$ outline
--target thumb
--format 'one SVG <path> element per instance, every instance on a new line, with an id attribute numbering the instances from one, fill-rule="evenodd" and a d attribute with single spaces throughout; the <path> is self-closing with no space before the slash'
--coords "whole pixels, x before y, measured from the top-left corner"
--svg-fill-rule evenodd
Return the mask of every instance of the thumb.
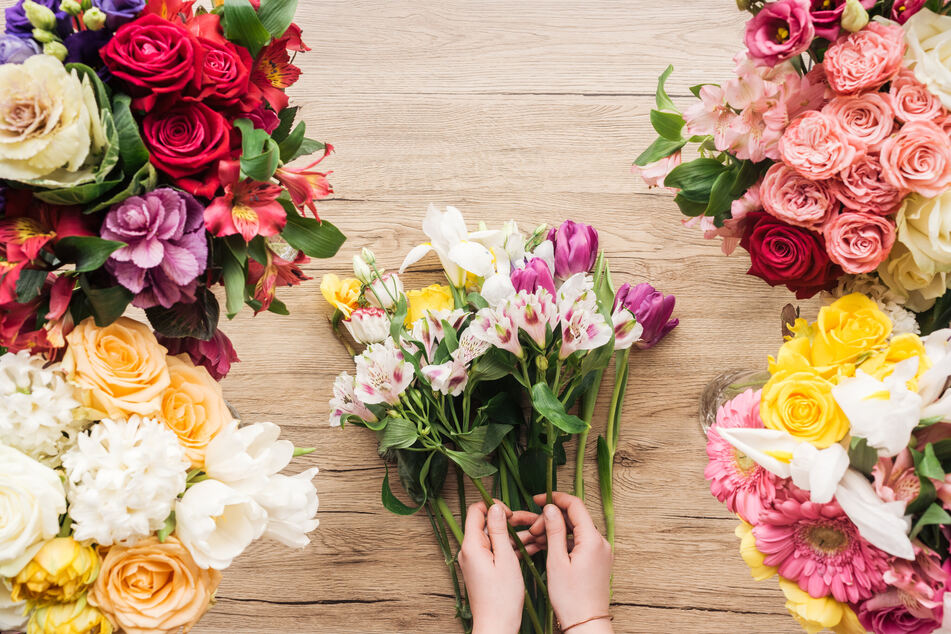
<path id="1" fill-rule="evenodd" d="M 549 567 L 553 564 L 563 564 L 569 561 L 567 546 L 567 528 L 561 510 L 555 506 L 550 504 L 545 506 L 544 510 L 545 528 L 547 536 L 547 543 L 548 549 L 547 560 Z"/>
<path id="2" fill-rule="evenodd" d="M 488 514 L 487 529 L 496 563 L 508 562 L 510 560 L 514 561 L 516 557 L 509 540 L 508 527 L 504 511 L 500 505 L 497 503 L 489 508 Z"/>

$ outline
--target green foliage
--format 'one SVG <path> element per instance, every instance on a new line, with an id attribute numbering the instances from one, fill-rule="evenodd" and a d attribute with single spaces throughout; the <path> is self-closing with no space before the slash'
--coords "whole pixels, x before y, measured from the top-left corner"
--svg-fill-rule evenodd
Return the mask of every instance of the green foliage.
<path id="1" fill-rule="evenodd" d="M 185 304 L 177 304 L 167 309 L 161 306 L 156 306 L 146 310 L 146 315 L 154 330 L 159 334 L 173 338 L 179 338 L 190 337 L 206 341 L 211 339 L 216 331 L 219 322 L 220 310 L 218 302 L 213 293 L 204 286 L 199 286 L 196 291 L 196 301 Z"/>
<path id="2" fill-rule="evenodd" d="M 387 417 L 386 421 L 386 425 L 380 434 L 380 450 L 384 451 L 388 449 L 402 449 L 410 447 L 414 445 L 419 438 L 416 424 L 404 418 L 396 417 Z"/>
<path id="3" fill-rule="evenodd" d="M 273 38 L 280 38 L 285 32 L 293 20 L 298 4 L 297 0 L 262 0 L 257 14 L 260 22 Z"/>
<path id="4" fill-rule="evenodd" d="M 878 459 L 877 451 L 873 448 L 868 446 L 867 439 L 852 436 L 850 444 L 849 452 L 850 463 L 851 467 L 869 476 Z"/>
<path id="5" fill-rule="evenodd" d="M 80 309 L 82 314 L 91 314 L 94 318 L 96 325 L 100 327 L 104 327 L 112 323 L 122 315 L 133 298 L 133 294 L 122 286 L 95 286 L 87 274 L 80 274 L 79 278 L 86 305 L 85 310 Z"/>
<path id="6" fill-rule="evenodd" d="M 586 422 L 574 415 L 568 414 L 562 404 L 547 384 L 541 382 L 534 385 L 531 390 L 532 402 L 535 409 L 541 416 L 563 432 L 570 434 L 577 434 L 587 430 L 589 426 Z"/>
<path id="7" fill-rule="evenodd" d="M 265 182 L 272 177 L 279 164 L 281 155 L 280 147 L 266 131 L 255 127 L 249 119 L 237 119 L 234 123 L 234 127 L 241 131 L 242 153 L 240 158 L 241 174 L 243 178 L 249 178 L 256 181 Z"/>
<path id="8" fill-rule="evenodd" d="M 247 48 L 253 57 L 271 40 L 271 34 L 268 29 L 263 23 L 248 0 L 225 0 L 222 16 L 225 37 L 229 40 L 237 43 Z M 277 27 L 277 14 L 271 25 Z M 276 4 L 287 0 L 274 0 Z"/>
<path id="9" fill-rule="evenodd" d="M 329 258 L 334 256 L 347 238 L 334 225 L 327 221 L 319 221 L 312 218 L 302 217 L 296 210 L 291 202 L 286 200 L 280 200 L 287 214 L 287 223 L 282 231 L 281 235 L 290 245 L 311 257 L 318 258 Z"/>
<path id="10" fill-rule="evenodd" d="M 96 270 L 103 266 L 113 252 L 125 246 L 125 243 L 107 240 L 93 236 L 68 236 L 61 239 L 55 244 L 54 251 L 57 258 L 63 262 L 75 264 L 75 272 L 88 272 Z"/>

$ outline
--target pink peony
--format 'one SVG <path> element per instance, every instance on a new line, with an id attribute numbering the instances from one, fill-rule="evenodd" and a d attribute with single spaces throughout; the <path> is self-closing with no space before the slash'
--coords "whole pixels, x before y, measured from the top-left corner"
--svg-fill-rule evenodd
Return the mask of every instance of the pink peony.
<path id="1" fill-rule="evenodd" d="M 854 94 L 878 88 L 893 78 L 900 70 L 906 45 L 902 28 L 898 26 L 871 22 L 867 27 L 833 43 L 826 52 L 823 63 L 830 86 L 839 94 Z"/>
<path id="2" fill-rule="evenodd" d="M 941 625 L 943 617 L 943 599 L 948 585 L 948 572 L 943 568 L 938 554 L 919 543 L 915 543 L 916 557 L 914 562 L 896 558 L 883 576 L 885 582 L 890 586 L 886 592 L 877 595 L 861 603 L 856 611 L 862 625 L 873 632 L 885 634 L 929 634 Z"/>
<path id="3" fill-rule="evenodd" d="M 825 182 L 802 177 L 799 173 L 782 163 L 776 163 L 769 168 L 761 184 L 760 193 L 763 208 L 773 216 L 788 223 L 810 229 L 817 230 L 838 210 L 839 204 Z"/>
<path id="4" fill-rule="evenodd" d="M 864 153 L 864 146 L 852 138 L 839 124 L 836 118 L 823 112 L 811 111 L 799 116 L 789 125 L 779 143 L 779 150 L 784 162 L 806 178 L 814 180 L 822 180 L 830 178 L 849 166 Z"/>
<path id="5" fill-rule="evenodd" d="M 890 184 L 904 192 L 916 192 L 927 197 L 934 197 L 946 190 L 951 183 L 951 140 L 943 130 L 930 121 L 914 121 L 904 125 L 898 132 L 887 139 L 882 145 L 880 158 L 885 178 Z"/>
<path id="6" fill-rule="evenodd" d="M 838 178 L 828 181 L 831 191 L 848 210 L 885 215 L 890 215 L 895 212 L 903 197 L 902 192 L 884 180 L 881 163 L 877 155 L 868 153 L 840 173 Z"/>
<path id="7" fill-rule="evenodd" d="M 807 50 L 815 36 L 815 31 L 810 13 L 811 8 L 809 0 L 778 0 L 767 4 L 746 24 L 745 42 L 751 56 L 766 65 L 772 66 L 789 59 Z"/>
<path id="8" fill-rule="evenodd" d="M 642 178 L 649 188 L 659 187 L 663 185 L 667 176 L 673 169 L 681 164 L 681 152 L 677 151 L 667 157 L 662 158 L 656 161 L 643 166 L 634 165 L 631 170 Z"/>
<path id="9" fill-rule="evenodd" d="M 854 212 L 847 212 L 834 217 L 823 229 L 827 251 L 831 260 L 842 267 L 845 272 L 856 274 L 873 272 L 888 255 L 896 239 L 895 226 L 891 220 L 879 215 Z"/>
<path id="10" fill-rule="evenodd" d="M 947 113 L 939 100 L 928 90 L 926 86 L 917 80 L 914 72 L 908 69 L 903 69 L 891 83 L 888 94 L 892 104 L 896 118 L 903 122 L 907 122 L 919 120 L 932 121 L 944 118 Z"/>
<path id="11" fill-rule="evenodd" d="M 718 428 L 763 428 L 759 413 L 761 391 L 748 390 L 721 406 L 717 413 L 717 421 L 708 431 L 707 453 L 709 460 L 704 476 L 710 481 L 711 492 L 719 501 L 724 502 L 729 510 L 736 513 L 748 523 L 755 524 L 764 510 L 769 507 L 776 494 L 776 485 L 779 479 L 730 445 L 718 432 Z"/>
<path id="12" fill-rule="evenodd" d="M 865 145 L 870 149 L 877 149 L 880 145 L 891 133 L 894 128 L 894 113 L 888 97 L 879 93 L 868 93 L 857 96 L 839 96 L 828 103 L 822 110 L 836 119 L 842 129 L 856 141 Z"/>
<path id="13" fill-rule="evenodd" d="M 860 536 L 857 528 L 844 513 L 838 503 L 818 504 L 810 501 L 809 493 L 788 484 L 769 510 L 763 513 L 758 524 L 753 529 L 757 549 L 766 555 L 764 565 L 777 567 L 779 575 L 797 582 L 800 588 L 816 599 L 831 595 L 838 601 L 856 603 L 886 589 L 883 575 L 889 566 L 890 556 L 867 542 Z"/>

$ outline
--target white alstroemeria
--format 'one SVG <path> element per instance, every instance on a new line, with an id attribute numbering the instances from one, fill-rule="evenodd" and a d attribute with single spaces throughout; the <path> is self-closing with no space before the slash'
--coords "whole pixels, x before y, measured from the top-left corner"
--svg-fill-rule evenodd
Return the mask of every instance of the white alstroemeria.
<path id="1" fill-rule="evenodd" d="M 619 305 L 617 309 L 612 316 L 612 321 L 614 329 L 615 343 L 615 350 L 622 350 L 629 349 L 634 343 L 640 339 L 643 333 L 644 329 L 643 325 L 638 322 L 633 312 L 623 305 Z"/>
<path id="2" fill-rule="evenodd" d="M 222 482 L 236 489 L 252 494 L 265 487 L 269 478 L 283 469 L 290 463 L 294 452 L 294 444 L 287 440 L 279 440 L 281 430 L 279 426 L 269 422 L 263 422 L 240 427 L 234 422 L 221 432 L 207 444 L 204 470 L 209 477 Z"/>
<path id="3" fill-rule="evenodd" d="M 498 273 L 490 276 L 485 280 L 480 291 L 482 296 L 490 306 L 494 307 L 498 306 L 513 296 L 516 291 L 509 274 L 504 274 Z"/>
<path id="4" fill-rule="evenodd" d="M 421 372 L 429 381 L 433 390 L 445 395 L 457 396 L 461 394 L 468 382 L 468 374 L 465 363 L 452 359 L 440 365 L 428 365 L 421 368 Z"/>
<path id="5" fill-rule="evenodd" d="M 365 259 L 360 255 L 354 255 L 352 260 L 354 275 L 358 280 L 365 284 L 371 283 L 375 275 L 372 269 Z"/>
<path id="6" fill-rule="evenodd" d="M 590 312 L 597 312 L 597 299 L 594 289 L 593 277 L 583 273 L 578 273 L 565 280 L 556 292 L 556 302 L 559 313 L 563 315 L 579 304 Z"/>
<path id="7" fill-rule="evenodd" d="M 907 382 L 916 375 L 919 360 L 917 356 L 897 363 L 892 374 L 881 381 L 858 369 L 854 377 L 843 378 L 832 390 L 833 397 L 850 422 L 852 436 L 866 439 L 869 446 L 876 448 L 880 457 L 892 457 L 901 452 L 908 444 L 910 435 L 921 419 L 922 399 L 918 394 L 908 389 Z"/>
<path id="8" fill-rule="evenodd" d="M 26 601 L 13 602 L 10 587 L 5 579 L 0 579 L 0 630 L 5 630 L 20 631 L 26 623 L 27 619 L 25 609 Z"/>
<path id="9" fill-rule="evenodd" d="M 292 476 L 276 474 L 270 478 L 266 487 L 259 491 L 255 499 L 267 514 L 267 523 L 264 536 L 275 540 L 289 547 L 296 548 L 303 548 L 311 541 L 306 535 L 316 529 L 319 524 L 316 514 L 318 509 L 318 495 L 312 481 L 319 471 L 316 467 Z"/>
<path id="10" fill-rule="evenodd" d="M 853 523 L 857 526 L 862 537 L 875 546 L 891 555 L 913 561 L 915 557 L 914 547 L 907 535 L 911 528 L 911 517 L 905 515 L 906 502 L 900 501 L 886 503 L 879 498 L 872 485 L 860 472 L 850 469 L 844 475 L 837 488 L 835 497 L 840 506 Z"/>
<path id="11" fill-rule="evenodd" d="M 343 320 L 344 325 L 355 341 L 365 345 L 384 341 L 390 334 L 391 323 L 388 314 L 381 308 L 369 306 L 354 309 L 349 318 Z"/>
<path id="12" fill-rule="evenodd" d="M 428 359 L 432 358 L 433 352 L 445 336 L 443 321 L 447 322 L 453 330 L 458 330 L 469 313 L 461 309 L 426 311 L 424 317 L 419 318 L 413 324 L 411 334 L 412 339 L 422 343 Z"/>
<path id="13" fill-rule="evenodd" d="M 517 222 L 513 220 L 509 220 L 503 224 L 501 232 L 501 247 L 507 257 L 505 258 L 497 258 L 500 262 L 505 261 L 505 266 L 509 270 L 504 272 L 510 272 L 512 263 L 520 261 L 525 258 L 525 238 L 518 228 Z M 500 273 L 503 272 L 501 265 L 498 269 Z"/>
<path id="14" fill-rule="evenodd" d="M 838 484 L 849 467 L 850 463 L 848 454 L 841 445 L 834 444 L 827 448 L 821 450 L 807 442 L 800 442 L 796 448 L 789 464 L 791 477 L 794 484 L 802 489 L 810 491 L 810 498 L 813 502 L 822 504 L 830 502 L 834 497 Z"/>
<path id="15" fill-rule="evenodd" d="M 396 305 L 404 291 L 403 283 L 396 274 L 385 274 L 380 278 L 375 278 L 370 285 L 365 297 L 372 306 L 385 309 L 389 309 Z"/>
<path id="16" fill-rule="evenodd" d="M 342 420 L 345 415 L 354 415 L 367 422 L 373 423 L 377 421 L 376 416 L 356 397 L 355 392 L 356 383 L 355 379 L 344 370 L 335 380 L 333 387 L 333 396 L 330 401 L 330 415 L 329 422 L 331 426 L 337 427 L 341 425 Z"/>
<path id="17" fill-rule="evenodd" d="M 251 496 L 216 480 L 209 479 L 198 483 L 188 489 L 175 506 L 176 520 L 175 534 L 188 550 L 200 568 L 226 569 L 255 540 L 261 537 L 267 527 L 268 514 Z"/>
<path id="18" fill-rule="evenodd" d="M 490 344 L 477 336 L 468 328 L 459 338 L 459 346 L 452 354 L 452 358 L 462 363 L 467 366 L 474 360 L 481 356 L 491 348 Z"/>
<path id="19" fill-rule="evenodd" d="M 387 403 L 392 405 L 399 402 L 399 398 L 412 381 L 414 376 L 412 366 L 404 360 L 403 354 L 396 346 L 391 338 L 387 338 L 385 342 L 372 344 L 360 355 L 354 357 L 356 368 L 356 379 L 355 395 L 365 404 Z"/>
<path id="20" fill-rule="evenodd" d="M 501 244 L 501 231 L 494 230 L 469 233 L 461 212 L 455 207 L 447 206 L 446 212 L 440 212 L 434 205 L 430 205 L 423 222 L 423 231 L 431 240 L 413 248 L 406 256 L 400 268 L 401 273 L 432 251 L 436 253 L 451 284 L 457 287 L 464 287 L 468 273 L 485 278 L 495 272 L 495 257 L 488 245 Z"/>
<path id="21" fill-rule="evenodd" d="M 942 329 L 922 338 L 927 356 L 932 366 L 919 377 L 918 392 L 921 395 L 924 407 L 921 413 L 921 418 L 931 418 L 937 416 L 941 416 L 943 420 L 951 421 L 951 390 L 946 391 L 945 387 L 951 374 L 951 329 Z"/>

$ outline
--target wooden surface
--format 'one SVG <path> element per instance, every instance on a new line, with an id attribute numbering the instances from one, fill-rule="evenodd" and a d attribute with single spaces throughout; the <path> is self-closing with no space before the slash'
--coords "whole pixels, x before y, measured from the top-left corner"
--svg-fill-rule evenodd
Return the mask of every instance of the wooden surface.
<path id="1" fill-rule="evenodd" d="M 293 316 L 243 316 L 225 325 L 243 361 L 225 382 L 225 393 L 247 420 L 279 422 L 296 444 L 318 448 L 302 465 L 319 465 L 320 525 L 309 548 L 298 553 L 265 543 L 254 547 L 225 574 L 217 605 L 195 631 L 201 633 L 456 632 L 449 579 L 425 517 L 396 518 L 380 506 L 380 486 L 384 471 L 369 431 L 329 429 L 327 404 L 334 376 L 353 365 L 331 334 L 317 278 L 325 272 L 347 273 L 351 254 L 366 244 L 390 270 L 421 237 L 420 223 L 428 203 L 457 205 L 473 224 L 483 219 L 492 226 L 515 217 L 524 229 L 570 217 L 597 225 L 619 282 L 645 280 L 677 296 L 681 326 L 660 347 L 635 357 L 616 472 L 617 548 L 613 613 L 617 632 L 796 632 L 775 582 L 755 583 L 739 556 L 733 517 L 711 497 L 703 476 L 704 442 L 697 424 L 698 397 L 705 384 L 723 369 L 762 366 L 779 343 L 779 310 L 792 296 L 745 275 L 745 256 L 727 258 L 695 231 L 683 228 L 669 192 L 648 190 L 630 171 L 631 162 L 654 137 L 647 118 L 657 76 L 670 61 L 678 68 L 668 85 L 679 104 L 689 104 L 687 86 L 728 78 L 744 20 L 731 0 L 589 1 L 584 2 L 347 0 L 319 2 L 302 0 L 299 19 L 312 52 L 298 58 L 304 79 L 290 92 L 304 110 L 310 135 L 334 143 L 338 152 L 325 164 L 334 171 L 335 198 L 320 205 L 321 212 L 351 238 L 336 260 L 314 262 L 307 270 L 316 280 L 282 294 Z M 410 287 L 439 281 L 434 265 L 406 279 Z M 596 489 L 594 452 L 587 460 L 589 491 Z M 603 430 L 604 402 L 598 410 L 596 430 Z M 592 511 L 601 511 L 596 493 L 589 497 Z"/>

